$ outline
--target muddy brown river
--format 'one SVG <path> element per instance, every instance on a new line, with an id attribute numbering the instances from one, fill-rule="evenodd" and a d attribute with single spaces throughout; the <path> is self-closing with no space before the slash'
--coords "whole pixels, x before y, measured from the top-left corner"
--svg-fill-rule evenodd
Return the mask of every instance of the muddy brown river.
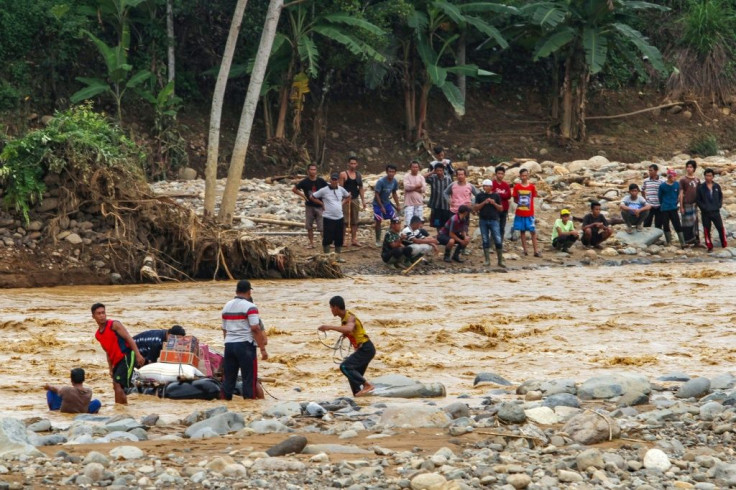
<path id="1" fill-rule="evenodd" d="M 338 322 L 330 314 L 328 299 L 337 293 L 344 296 L 349 308 L 361 318 L 378 351 L 367 376 L 398 373 L 420 380 L 445 383 L 449 397 L 488 392 L 489 386 L 472 387 L 476 372 L 493 371 L 515 383 L 534 378 L 568 377 L 581 381 L 594 374 L 622 370 L 636 371 L 651 377 L 678 370 L 691 374 L 712 375 L 731 370 L 736 359 L 736 337 L 730 331 L 736 316 L 733 293 L 736 288 L 736 264 L 657 265 L 610 268 L 554 268 L 489 275 L 365 276 L 335 280 L 254 281 L 254 294 L 269 334 L 270 361 L 260 363 L 260 375 L 273 380 L 264 385 L 276 399 L 322 400 L 349 395 L 348 384 L 332 361 L 332 352 L 321 344 L 316 328 L 321 324 Z M 69 369 L 82 366 L 87 372 L 88 383 L 103 403 L 102 414 L 127 413 L 137 417 L 154 412 L 175 419 L 218 402 L 164 400 L 144 395 L 130 396 L 128 407 L 115 406 L 104 353 L 94 338 L 95 326 L 88 307 L 95 301 L 106 303 L 108 317 L 120 320 L 133 335 L 150 328 L 167 328 L 177 323 L 217 350 L 223 350 L 219 314 L 222 307 L 234 294 L 235 282 L 3 290 L 0 302 L 0 337 L 6 347 L 0 355 L 0 416 L 48 416 L 42 385 L 68 383 Z M 275 401 L 267 396 L 267 401 L 233 401 L 235 408 L 257 410 Z M 60 421 L 66 416 L 56 413 L 49 418 Z M 336 341 L 334 331 L 326 342 Z"/>

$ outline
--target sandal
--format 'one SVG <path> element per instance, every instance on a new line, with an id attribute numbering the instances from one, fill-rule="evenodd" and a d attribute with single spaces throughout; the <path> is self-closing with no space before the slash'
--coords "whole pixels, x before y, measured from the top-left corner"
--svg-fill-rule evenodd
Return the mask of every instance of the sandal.
<path id="1" fill-rule="evenodd" d="M 542 256 L 541 252 L 535 252 L 534 255 L 534 257 L 542 257 Z"/>

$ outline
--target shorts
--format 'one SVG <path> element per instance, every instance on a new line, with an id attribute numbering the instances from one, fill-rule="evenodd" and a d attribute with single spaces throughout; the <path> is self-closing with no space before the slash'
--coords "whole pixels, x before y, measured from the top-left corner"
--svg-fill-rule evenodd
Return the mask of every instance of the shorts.
<path id="1" fill-rule="evenodd" d="M 322 218 L 323 209 L 321 207 L 309 206 L 305 206 L 305 226 L 307 230 L 311 230 L 316 221 L 316 226 L 318 231 L 322 232 L 323 227 Z"/>
<path id="2" fill-rule="evenodd" d="M 439 234 L 437 238 L 440 245 L 446 246 L 449 242 L 451 238 L 450 235 Z M 462 239 L 465 239 L 465 234 L 461 232 L 462 233 L 456 233 L 457 236 Z"/>
<path id="3" fill-rule="evenodd" d="M 515 216 L 514 218 L 513 229 L 516 231 L 536 233 L 535 222 L 535 216 L 527 217 Z"/>
<path id="4" fill-rule="evenodd" d="M 382 212 L 381 208 L 378 204 L 374 202 L 373 204 L 374 216 L 374 220 L 378 222 L 385 220 L 390 220 L 396 218 L 396 214 L 395 210 L 390 202 L 384 204 L 385 213 Z"/>
<path id="5" fill-rule="evenodd" d="M 359 221 L 359 217 L 360 205 L 359 198 L 353 198 L 350 202 L 343 204 L 343 212 L 345 220 L 346 226 L 348 222 L 351 227 L 358 225 Z"/>
<path id="6" fill-rule="evenodd" d="M 591 234 L 589 239 L 584 233 L 581 239 L 581 243 L 585 246 L 594 246 L 598 245 L 604 241 L 603 235 L 596 229 L 592 229 Z"/>
<path id="7" fill-rule="evenodd" d="M 129 388 L 135 365 L 135 352 L 131 351 L 126 353 L 123 359 L 114 366 L 112 376 L 114 382 L 120 384 L 125 389 Z"/>

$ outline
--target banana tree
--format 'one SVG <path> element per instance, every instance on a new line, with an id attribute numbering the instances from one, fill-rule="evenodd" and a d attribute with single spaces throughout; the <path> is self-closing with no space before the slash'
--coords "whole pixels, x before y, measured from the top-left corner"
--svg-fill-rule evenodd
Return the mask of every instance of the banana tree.
<path id="1" fill-rule="evenodd" d="M 648 42 L 647 38 L 630 25 L 639 11 L 650 9 L 666 11 L 667 7 L 642 1 L 624 0 L 555 0 L 532 3 L 519 8 L 531 25 L 541 29 L 541 35 L 536 44 L 533 56 L 535 61 L 551 56 L 560 60 L 564 68 L 564 75 L 561 93 L 562 117 L 557 123 L 559 136 L 563 140 L 582 140 L 585 136 L 585 115 L 588 83 L 591 75 L 601 72 L 612 52 L 630 61 L 632 67 L 639 65 L 635 61 L 638 51 L 657 71 L 664 72 L 665 68 L 660 51 Z"/>

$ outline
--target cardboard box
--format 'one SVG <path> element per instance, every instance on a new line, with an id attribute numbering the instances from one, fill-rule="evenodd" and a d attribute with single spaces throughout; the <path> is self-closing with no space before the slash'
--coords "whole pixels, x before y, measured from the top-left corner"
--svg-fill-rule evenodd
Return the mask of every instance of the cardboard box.
<path id="1" fill-rule="evenodd" d="M 199 344 L 197 338 L 193 336 L 182 336 L 170 335 L 165 346 L 161 351 L 171 351 L 191 353 L 195 355 L 199 355 Z"/>
<path id="2" fill-rule="evenodd" d="M 187 352 L 181 352 L 165 350 L 162 350 L 159 357 L 159 362 L 167 363 L 188 364 L 198 368 L 200 364 L 200 360 L 198 356 L 193 353 Z"/>

